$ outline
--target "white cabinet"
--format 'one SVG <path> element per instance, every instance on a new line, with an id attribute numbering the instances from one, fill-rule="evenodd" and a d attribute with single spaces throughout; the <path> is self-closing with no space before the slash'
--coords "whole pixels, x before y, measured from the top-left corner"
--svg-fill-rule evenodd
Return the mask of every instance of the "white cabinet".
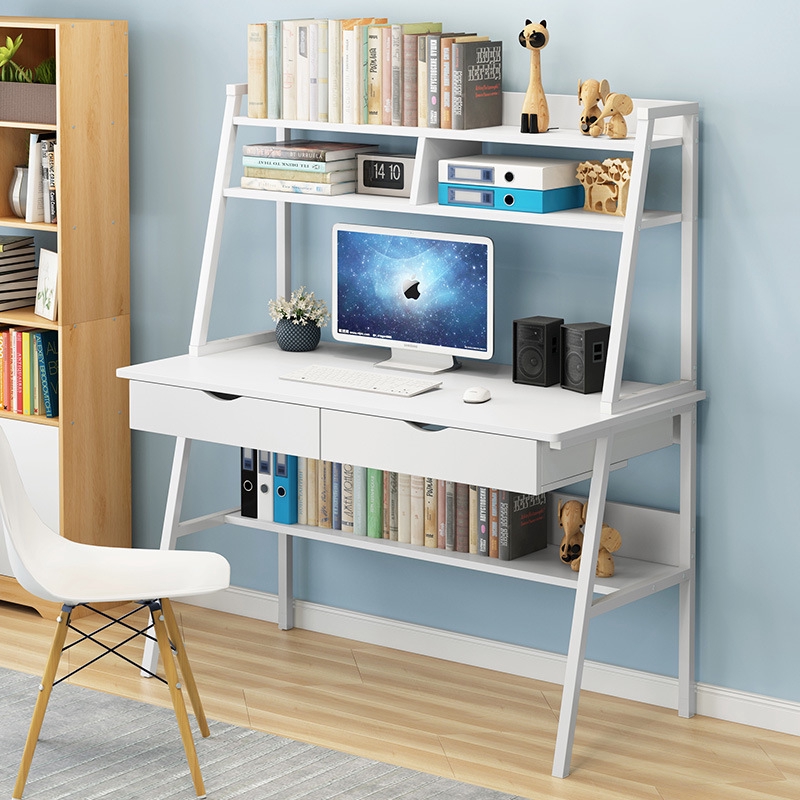
<path id="1" fill-rule="evenodd" d="M 523 96 L 506 95 L 508 125 L 468 131 L 258 120 L 240 116 L 247 86 L 229 84 L 189 354 L 118 370 L 131 384 L 131 426 L 177 437 L 161 547 L 173 547 L 178 536 L 223 523 L 277 531 L 279 540 L 279 625 L 292 627 L 292 540 L 306 538 L 575 589 L 575 601 L 553 774 L 564 778 L 569 770 L 588 627 L 592 617 L 675 585 L 680 586 L 678 711 L 683 717 L 694 714 L 694 599 L 696 404 L 705 397 L 696 387 L 697 103 L 636 101 L 628 140 L 592 139 L 577 131 L 579 108 L 573 96 L 548 96 L 553 131 L 538 135 L 520 135 L 515 118 Z M 602 394 L 584 395 L 558 388 L 514 385 L 509 366 L 483 362 L 443 375 L 440 390 L 408 399 L 303 385 L 279 379 L 301 365 L 297 354 L 279 352 L 271 331 L 209 342 L 208 331 L 226 205 L 229 201 L 271 203 L 276 214 L 276 294 L 288 295 L 291 288 L 291 211 L 294 204 L 446 218 L 457 217 L 534 226 L 606 231 L 618 234 L 619 264 L 611 318 L 609 353 Z M 195 520 L 180 520 L 189 449 L 192 439 L 222 442 L 528 492 L 549 491 L 591 478 L 582 567 L 577 575 L 560 563 L 554 547 L 510 562 L 295 525 L 279 525 L 224 511 Z M 578 161 L 590 153 L 633 157 L 627 216 L 618 217 L 573 210 L 542 214 L 439 206 L 437 201 L 438 159 L 478 152 L 487 144 L 523 147 L 538 156 L 574 149 Z M 416 156 L 410 199 L 356 194 L 328 197 L 247 190 L 231 185 L 233 163 L 241 156 L 236 133 L 241 127 L 271 129 L 263 138 L 290 139 L 299 131 L 371 142 L 398 136 L 414 139 Z M 648 228 L 679 225 L 681 245 L 674 278 L 681 283 L 680 377 L 665 386 L 622 381 L 639 239 Z M 670 545 L 620 559 L 615 577 L 596 581 L 594 570 L 610 469 L 626 467 L 627 459 L 674 444 L 680 447 L 680 509 L 666 528 L 655 520 L 649 541 L 669 537 Z M 680 150 L 680 209 L 643 209 L 651 151 L 662 147 Z M 368 365 L 375 356 L 351 345 L 326 344 L 314 355 L 314 361 L 329 366 Z M 465 387 L 476 384 L 490 387 L 493 402 L 477 407 L 460 402 Z M 635 521 L 638 527 L 649 511 L 639 510 Z"/>

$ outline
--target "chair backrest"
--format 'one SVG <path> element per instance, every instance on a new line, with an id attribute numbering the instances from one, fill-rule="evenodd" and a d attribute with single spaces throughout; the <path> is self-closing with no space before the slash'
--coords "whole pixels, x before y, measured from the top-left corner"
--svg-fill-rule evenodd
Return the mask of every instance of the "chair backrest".
<path id="1" fill-rule="evenodd" d="M 46 590 L 36 578 L 37 564 L 46 564 L 53 554 L 53 543 L 60 541 L 60 536 L 43 522 L 32 505 L 22 482 L 12 450 L 5 433 L 0 426 L 0 515 L 10 562 L 15 578 L 26 590 L 39 597 L 53 600 L 57 599 Z"/>

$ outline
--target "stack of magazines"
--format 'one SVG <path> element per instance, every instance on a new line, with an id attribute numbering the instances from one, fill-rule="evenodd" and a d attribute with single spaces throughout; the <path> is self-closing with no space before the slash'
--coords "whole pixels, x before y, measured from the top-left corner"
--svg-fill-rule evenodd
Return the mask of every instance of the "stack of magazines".
<path id="1" fill-rule="evenodd" d="M 35 264 L 35 251 L 33 236 L 13 236 L 5 235 L 0 237 L 0 311 L 14 309 L 33 305 L 36 296 L 38 271 Z"/>

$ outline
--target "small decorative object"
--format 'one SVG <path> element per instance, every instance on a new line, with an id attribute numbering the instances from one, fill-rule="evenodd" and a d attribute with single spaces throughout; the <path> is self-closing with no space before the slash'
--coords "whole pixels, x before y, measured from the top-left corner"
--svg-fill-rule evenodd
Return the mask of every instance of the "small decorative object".
<path id="1" fill-rule="evenodd" d="M 13 40 L 7 35 L 4 46 L 0 46 L 0 106 L 3 120 L 10 122 L 24 122 L 54 124 L 56 120 L 56 63 L 54 57 L 49 57 L 33 68 L 20 65 L 14 60 L 23 41 L 22 33 Z"/>
<path id="2" fill-rule="evenodd" d="M 320 339 L 320 330 L 330 317 L 324 301 L 316 299 L 313 292 L 307 292 L 304 285 L 290 294 L 290 299 L 281 298 L 269 301 L 269 314 L 276 322 L 276 340 L 281 349 L 294 352 L 303 352 L 315 349 Z"/>
<path id="3" fill-rule="evenodd" d="M 624 117 L 633 111 L 633 102 L 629 95 L 618 93 L 607 93 L 603 98 L 603 110 L 596 124 L 600 124 L 601 120 L 606 119 L 604 132 L 610 139 L 623 139 L 627 137 L 627 126 Z"/>
<path id="4" fill-rule="evenodd" d="M 9 190 L 8 196 L 11 210 L 14 215 L 24 219 L 26 212 L 28 176 L 28 167 L 23 165 L 15 166 Z"/>
<path id="5" fill-rule="evenodd" d="M 609 85 L 607 80 L 598 81 L 593 78 L 578 82 L 578 99 L 582 106 L 579 128 L 582 134 L 596 136 L 603 132 L 603 124 L 598 124 L 601 114 L 600 103 L 609 92 Z"/>
<path id="6" fill-rule="evenodd" d="M 521 45 L 530 51 L 530 75 L 528 88 L 523 103 L 521 118 L 521 133 L 539 133 L 547 131 L 549 124 L 549 111 L 545 93 L 542 86 L 540 64 L 540 51 L 547 45 L 549 38 L 545 19 L 537 24 L 527 20 L 525 26 L 519 35 L 519 41 Z"/>
<path id="7" fill-rule="evenodd" d="M 358 174 L 357 193 L 409 197 L 411 192 L 411 181 L 415 158 L 414 154 L 357 154 Z"/>
<path id="8" fill-rule="evenodd" d="M 584 210 L 620 216 L 625 216 L 632 161 L 628 158 L 610 158 L 603 161 L 585 161 L 578 164 L 577 177 L 584 188 L 585 195 Z"/>
<path id="9" fill-rule="evenodd" d="M 37 284 L 37 290 L 34 309 L 35 314 L 55 321 L 57 313 L 57 292 L 58 254 L 42 247 L 39 252 L 39 260 Z"/>
<path id="10" fill-rule="evenodd" d="M 560 526 L 565 530 L 560 547 L 560 557 L 563 562 L 570 565 L 572 570 L 577 572 L 580 567 L 580 561 L 584 535 L 582 528 L 585 523 L 588 503 L 581 504 L 578 500 L 559 501 L 558 517 Z M 602 526 L 596 572 L 596 577 L 610 577 L 614 575 L 615 567 L 612 553 L 617 551 L 622 545 L 620 532 L 603 522 Z"/>

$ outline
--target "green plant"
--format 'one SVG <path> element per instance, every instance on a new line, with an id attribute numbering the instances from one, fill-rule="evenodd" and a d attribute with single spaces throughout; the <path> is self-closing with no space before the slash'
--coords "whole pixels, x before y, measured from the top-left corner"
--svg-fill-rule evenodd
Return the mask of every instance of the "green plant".
<path id="1" fill-rule="evenodd" d="M 19 66 L 13 59 L 23 42 L 23 37 L 21 33 L 13 40 L 7 35 L 5 46 L 0 46 L 0 81 L 9 82 L 55 84 L 55 59 L 51 57 L 43 61 L 35 69 Z"/>
<path id="2" fill-rule="evenodd" d="M 307 292 L 304 285 L 291 294 L 290 299 L 281 298 L 269 301 L 269 314 L 274 320 L 287 319 L 298 325 L 305 325 L 312 323 L 321 328 L 325 325 L 329 315 L 324 301 L 316 299 L 313 292 Z"/>

